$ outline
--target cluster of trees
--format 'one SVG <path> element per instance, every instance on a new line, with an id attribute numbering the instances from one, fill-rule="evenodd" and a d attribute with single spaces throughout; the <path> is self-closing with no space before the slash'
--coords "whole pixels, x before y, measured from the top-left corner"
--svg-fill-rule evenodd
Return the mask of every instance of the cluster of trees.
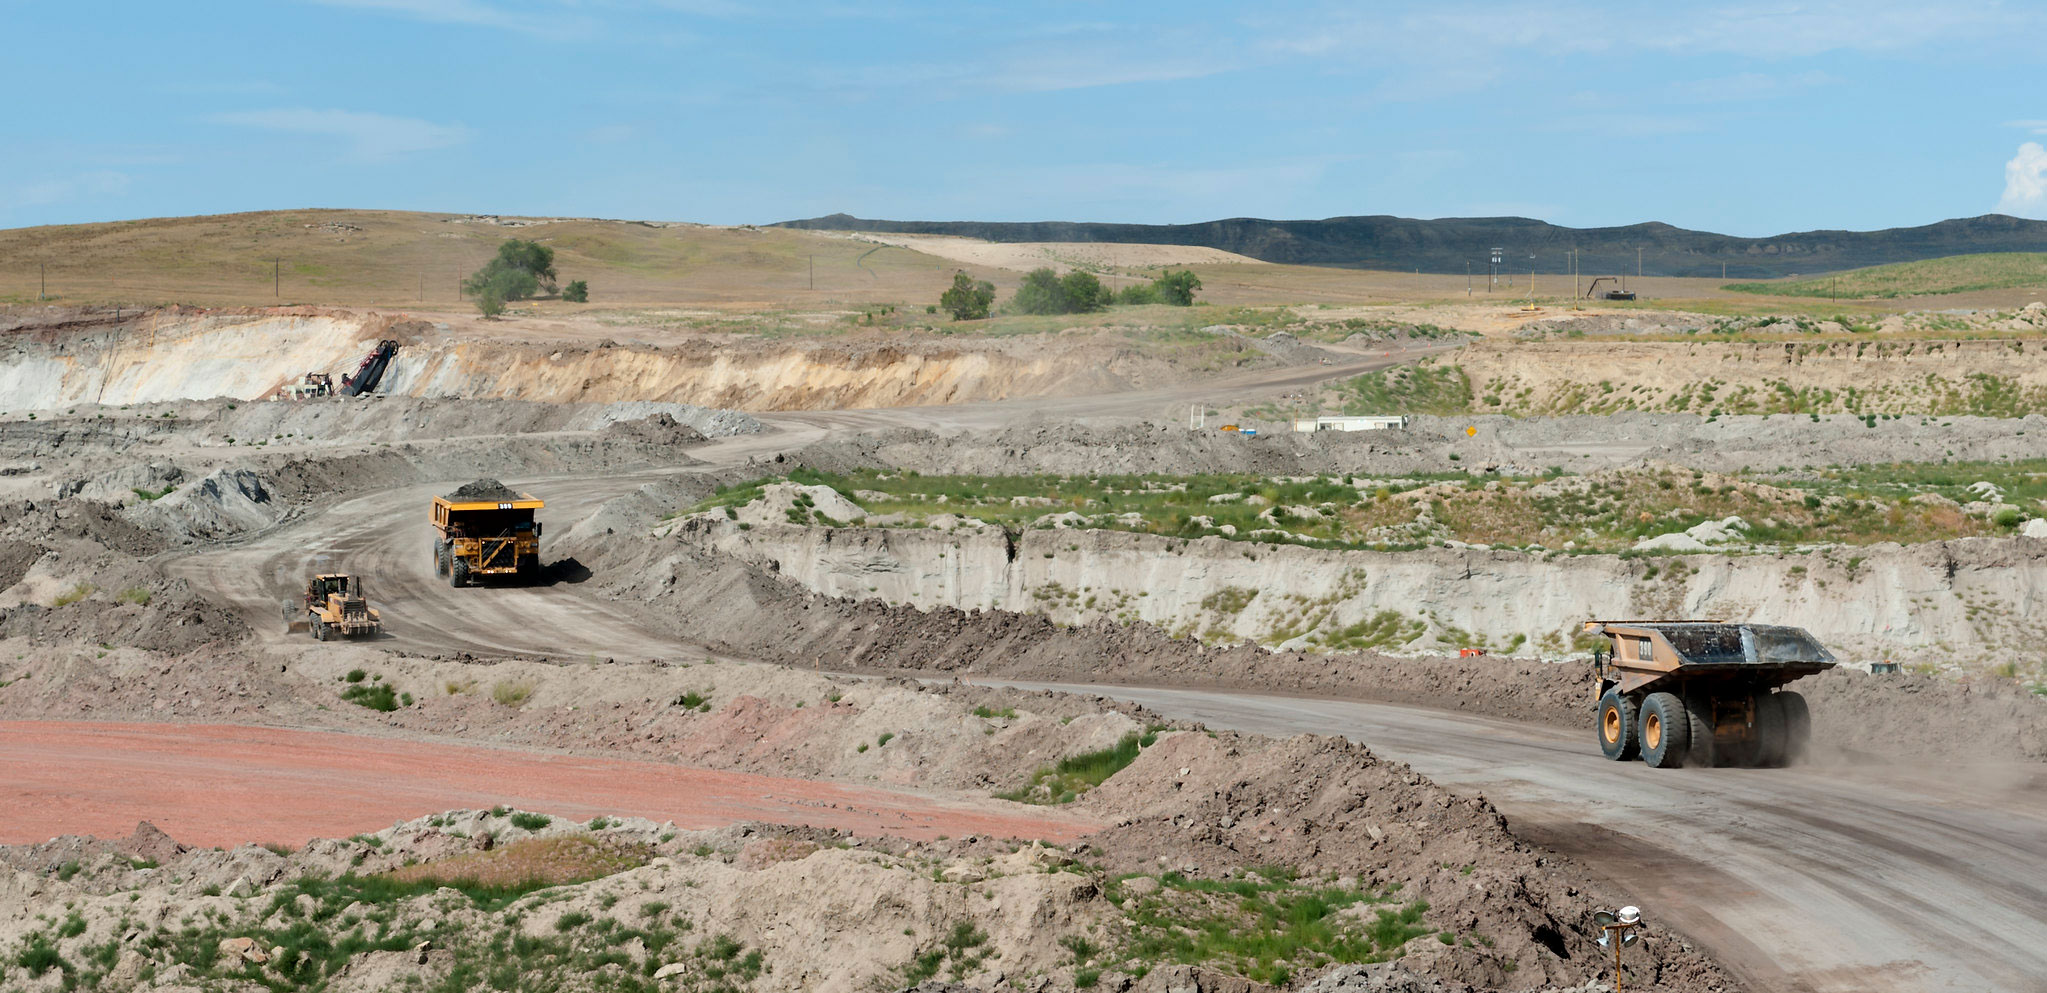
<path id="1" fill-rule="evenodd" d="M 496 255 L 461 284 L 464 293 L 474 298 L 482 315 L 493 317 L 503 312 L 507 302 L 528 299 L 540 294 L 558 292 L 553 249 L 533 241 L 510 238 L 501 244 Z M 588 301 L 588 281 L 574 280 L 559 289 L 560 299 L 580 303 Z"/>
<path id="2" fill-rule="evenodd" d="M 1191 306 L 1202 283 L 1192 271 L 1166 271 L 1148 283 L 1135 284 L 1114 292 L 1091 273 L 1075 270 L 1061 277 L 1048 267 L 1029 271 L 1007 306 L 1012 312 L 1036 315 L 1071 314 L 1101 310 L 1113 304 L 1161 304 Z M 997 292 L 991 282 L 973 280 L 964 272 L 956 274 L 953 286 L 942 294 L 939 306 L 958 320 L 971 320 L 987 317 Z"/>

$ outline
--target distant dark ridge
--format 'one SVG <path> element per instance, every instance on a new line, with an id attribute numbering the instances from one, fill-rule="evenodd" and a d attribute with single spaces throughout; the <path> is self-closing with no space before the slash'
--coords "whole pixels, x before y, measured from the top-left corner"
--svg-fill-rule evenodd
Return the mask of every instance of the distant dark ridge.
<path id="1" fill-rule="evenodd" d="M 1440 273 L 1485 272 L 1490 248 L 1504 248 L 1507 269 L 1526 273 L 1533 254 L 1536 271 L 1552 274 L 1566 271 L 1566 249 L 1580 249 L 1580 270 L 1586 277 L 1635 271 L 1638 247 L 1644 275 L 1720 278 L 1723 264 L 1729 280 L 1815 274 L 1874 265 L 1984 252 L 2047 251 L 2047 222 L 1995 214 L 1878 231 L 1810 231 L 1760 238 L 1745 238 L 1681 229 L 1657 221 L 1621 227 L 1574 229 L 1519 217 L 1422 219 L 1374 216 L 1284 221 L 1238 218 L 1181 225 L 1158 225 L 1070 222 L 886 221 L 837 214 L 776 225 L 795 228 L 967 236 L 998 242 L 1050 241 L 1175 244 L 1212 247 L 1271 262 Z"/>

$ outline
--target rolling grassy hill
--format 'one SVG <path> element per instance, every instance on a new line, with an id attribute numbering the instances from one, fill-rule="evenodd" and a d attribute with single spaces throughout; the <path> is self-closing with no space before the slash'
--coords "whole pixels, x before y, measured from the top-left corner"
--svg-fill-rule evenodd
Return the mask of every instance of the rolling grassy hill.
<path id="1" fill-rule="evenodd" d="M 805 307 L 935 298 L 961 265 L 910 250 L 801 231 L 581 219 L 526 221 L 397 211 L 306 209 L 0 230 L 0 302 L 35 302 L 45 276 L 51 299 L 68 303 L 244 305 L 301 304 L 438 308 L 462 308 L 456 284 L 490 257 L 504 238 L 532 238 L 554 247 L 561 280 L 587 279 L 593 306 L 677 303 L 718 307 Z"/>
<path id="2" fill-rule="evenodd" d="M 1567 250 L 1581 252 L 1579 270 L 1588 277 L 1634 271 L 1639 248 L 1643 273 L 1654 276 L 1717 277 L 1730 277 L 1764 279 L 1982 252 L 2047 252 L 2047 222 L 1992 215 L 1876 231 L 1812 231 L 1744 239 L 1652 222 L 1619 227 L 1574 229 L 1519 217 L 1422 219 L 1364 216 L 1308 220 L 1230 219 L 1179 225 L 1054 222 L 932 222 L 875 220 L 839 215 L 785 222 L 783 226 L 808 229 L 956 235 L 1002 242 L 1126 242 L 1208 246 L 1269 262 L 1462 275 L 1468 263 L 1483 275 L 1491 247 L 1502 247 L 1509 269 L 1525 272 L 1531 263 L 1540 273 L 1565 273 Z"/>
<path id="3" fill-rule="evenodd" d="M 2047 253 L 1982 253 L 1856 269 L 1827 276 L 1800 280 L 1729 284 L 1723 288 L 1732 292 L 1791 297 L 1857 299 L 1889 299 L 2017 288 L 2047 288 Z"/>

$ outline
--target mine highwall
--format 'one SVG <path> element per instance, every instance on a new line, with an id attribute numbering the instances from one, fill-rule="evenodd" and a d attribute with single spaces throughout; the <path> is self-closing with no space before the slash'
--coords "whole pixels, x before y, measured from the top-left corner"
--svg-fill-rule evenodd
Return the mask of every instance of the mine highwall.
<path id="1" fill-rule="evenodd" d="M 705 521 L 683 531 L 688 541 L 761 565 L 818 593 L 931 607 L 990 608 L 1046 614 L 1056 622 L 1078 624 L 1101 618 L 1149 623 L 1216 643 L 1249 639 L 1274 647 L 1435 651 L 1467 646 L 1529 654 L 1564 654 L 1585 619 L 1628 617 L 1719 618 L 1805 626 L 1845 659 L 1982 665 L 2003 660 L 2038 661 L 2047 642 L 2047 539 L 2001 538 L 1774 553 L 1647 556 L 1541 554 L 1453 548 L 1390 552 L 1349 551 L 1108 531 L 890 528 L 834 528 Z"/>
<path id="2" fill-rule="evenodd" d="M 305 311 L 203 312 L 168 310 L 94 328 L 17 333 L 0 340 L 0 411 L 47 410 L 82 404 L 126 405 L 224 397 L 246 401 L 271 395 L 311 373 L 330 374 L 338 385 L 383 337 L 401 344 L 377 390 L 389 395 L 510 399 L 550 403 L 673 402 L 747 410 L 824 409 L 940 404 L 1054 393 L 1114 392 L 1172 373 L 1158 362 L 1112 346 L 1081 345 L 1058 351 L 999 342 L 970 348 L 943 342 L 905 344 L 694 339 L 666 347 L 445 336 L 433 323 L 394 314 Z"/>

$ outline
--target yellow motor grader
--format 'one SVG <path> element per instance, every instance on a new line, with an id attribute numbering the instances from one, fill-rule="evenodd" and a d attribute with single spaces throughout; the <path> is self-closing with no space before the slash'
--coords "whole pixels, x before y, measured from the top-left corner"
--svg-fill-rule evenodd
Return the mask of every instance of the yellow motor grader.
<path id="1" fill-rule="evenodd" d="M 284 603 L 284 614 L 290 631 L 309 630 L 315 640 L 326 641 L 338 636 L 343 637 L 371 636 L 381 632 L 381 614 L 369 606 L 361 577 L 345 574 L 319 574 L 310 580 L 301 599 Z"/>

